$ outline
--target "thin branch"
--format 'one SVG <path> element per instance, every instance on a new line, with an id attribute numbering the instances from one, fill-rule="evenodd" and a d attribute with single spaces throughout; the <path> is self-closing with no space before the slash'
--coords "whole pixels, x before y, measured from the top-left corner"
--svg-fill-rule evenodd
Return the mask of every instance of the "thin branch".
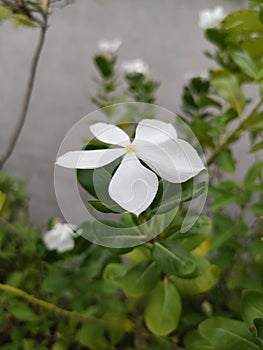
<path id="1" fill-rule="evenodd" d="M 63 317 L 64 317 L 77 320 L 83 322 L 87 321 L 91 321 L 103 324 L 107 323 L 105 320 L 92 316 L 76 312 L 63 309 L 53 304 L 37 298 L 22 290 L 5 284 L 0 283 L 0 290 L 8 293 L 22 298 L 31 304 L 44 308 L 54 313 Z"/>
<path id="2" fill-rule="evenodd" d="M 19 232 L 15 227 L 2 217 L 0 215 L 0 224 L 1 224 L 6 227 L 9 231 L 16 235 L 20 236 L 20 233 Z"/>
<path id="3" fill-rule="evenodd" d="M 211 165 L 215 159 L 220 153 L 220 152 L 224 150 L 224 148 L 228 145 L 235 139 L 238 134 L 238 133 L 242 131 L 244 127 L 247 122 L 251 117 L 253 115 L 256 113 L 262 104 L 263 103 L 263 99 L 260 99 L 260 100 L 253 110 L 252 111 L 247 117 L 242 120 L 238 127 L 233 130 L 225 139 L 215 150 L 211 155 L 208 160 L 207 163 L 207 165 Z"/>
<path id="4" fill-rule="evenodd" d="M 48 26 L 48 22 L 49 0 L 46 12 L 43 15 L 43 22 L 41 28 L 39 40 L 38 44 L 35 51 L 31 65 L 29 77 L 26 90 L 18 123 L 10 140 L 9 146 L 8 146 L 6 151 L 0 160 L 0 171 L 6 162 L 12 154 L 25 122 L 31 98 L 35 80 L 36 74 L 37 69 L 40 57 L 43 47 Z"/>

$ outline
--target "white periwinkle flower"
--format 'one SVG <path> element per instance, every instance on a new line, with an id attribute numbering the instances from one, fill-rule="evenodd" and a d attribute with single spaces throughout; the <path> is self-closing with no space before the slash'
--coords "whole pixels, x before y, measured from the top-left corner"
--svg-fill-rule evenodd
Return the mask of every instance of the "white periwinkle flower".
<path id="1" fill-rule="evenodd" d="M 51 230 L 45 233 L 43 237 L 43 240 L 49 250 L 57 250 L 57 252 L 62 253 L 66 251 L 70 250 L 74 248 L 74 237 L 76 237 L 76 233 L 74 231 L 74 226 L 69 224 L 66 224 L 56 223 Z"/>
<path id="2" fill-rule="evenodd" d="M 116 38 L 117 39 L 109 40 L 102 40 L 98 42 L 98 47 L 99 51 L 103 54 L 115 54 L 116 52 L 119 48 L 122 42 L 121 40 Z"/>
<path id="3" fill-rule="evenodd" d="M 225 16 L 225 13 L 223 7 L 219 6 L 218 6 L 213 9 L 214 10 L 206 9 L 205 9 L 199 12 L 199 27 L 203 29 L 214 28 L 218 27 L 220 23 Z"/>
<path id="4" fill-rule="evenodd" d="M 90 126 L 90 130 L 97 139 L 105 143 L 111 144 L 115 146 L 114 148 L 82 151 L 74 151 L 66 153 L 57 159 L 57 164 L 66 168 L 85 169 L 91 169 L 98 168 L 110 163 L 123 155 L 122 161 L 111 179 L 108 190 L 110 197 L 123 208 L 128 211 L 138 215 L 148 208 L 152 202 L 157 192 L 158 186 L 158 178 L 155 172 L 161 177 L 166 180 L 173 183 L 182 183 L 193 177 L 206 168 L 195 149 L 187 142 L 179 138 L 178 140 L 176 131 L 172 124 L 163 122 L 158 120 L 144 119 L 137 125 L 135 138 L 132 142 L 127 134 L 121 129 L 114 125 L 103 123 L 96 123 Z M 143 166 L 140 160 L 146 163 L 154 172 Z"/>
<path id="5" fill-rule="evenodd" d="M 124 61 L 121 66 L 123 70 L 126 74 L 137 74 L 139 73 L 144 75 L 148 75 L 149 73 L 149 67 L 141 58 L 133 60 L 128 61 Z"/>

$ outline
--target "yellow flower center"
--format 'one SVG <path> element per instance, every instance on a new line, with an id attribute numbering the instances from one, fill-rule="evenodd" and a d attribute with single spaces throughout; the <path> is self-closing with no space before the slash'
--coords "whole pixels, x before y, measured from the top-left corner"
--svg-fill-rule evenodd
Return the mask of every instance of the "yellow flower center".
<path id="1" fill-rule="evenodd" d="M 125 148 L 127 152 L 135 152 L 135 146 L 131 144 L 127 146 L 125 147 L 127 148 Z"/>

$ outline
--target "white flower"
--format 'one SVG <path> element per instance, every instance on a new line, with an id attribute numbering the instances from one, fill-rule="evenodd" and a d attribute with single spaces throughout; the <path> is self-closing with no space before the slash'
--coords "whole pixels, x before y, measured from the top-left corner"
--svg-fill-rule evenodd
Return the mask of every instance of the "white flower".
<path id="1" fill-rule="evenodd" d="M 49 250 L 57 250 L 57 252 L 61 253 L 65 251 L 70 250 L 74 248 L 74 238 L 76 235 L 73 230 L 74 230 L 74 226 L 73 225 L 67 224 L 56 223 L 51 230 L 44 234 L 43 239 L 44 242 Z"/>
<path id="2" fill-rule="evenodd" d="M 134 74 L 139 73 L 144 75 L 148 75 L 149 73 L 149 66 L 141 59 L 134 59 L 136 60 L 124 61 L 121 66 L 123 70 L 126 74 Z"/>
<path id="3" fill-rule="evenodd" d="M 111 55 L 116 53 L 116 52 L 119 48 L 122 42 L 120 39 L 114 39 L 112 40 L 102 40 L 98 42 L 98 47 L 99 51 L 103 54 L 111 54 Z"/>
<path id="4" fill-rule="evenodd" d="M 193 177 L 206 168 L 195 149 L 188 142 L 177 138 L 177 134 L 175 128 L 170 124 L 158 120 L 144 119 L 138 125 L 136 129 L 135 139 L 131 142 L 129 136 L 121 129 L 114 125 L 103 123 L 96 123 L 90 126 L 90 130 L 97 139 L 105 143 L 111 144 L 119 147 L 105 149 L 82 151 L 74 151 L 66 153 L 57 159 L 56 164 L 67 168 L 84 169 L 91 169 L 98 168 L 110 163 L 120 157 L 124 156 L 118 168 L 111 179 L 108 190 L 110 197 L 123 208 L 128 211 L 138 215 L 148 208 L 152 202 L 157 192 L 158 186 L 158 178 L 155 172 L 161 177 L 166 180 L 173 183 L 182 183 Z M 140 160 L 147 164 L 154 172 L 143 166 Z"/>
<path id="5" fill-rule="evenodd" d="M 226 15 L 223 8 L 224 7 L 218 6 L 211 10 L 209 9 L 205 9 L 199 12 L 199 24 L 198 22 L 199 27 L 203 29 L 214 28 L 218 27 L 220 23 L 225 16 Z"/>

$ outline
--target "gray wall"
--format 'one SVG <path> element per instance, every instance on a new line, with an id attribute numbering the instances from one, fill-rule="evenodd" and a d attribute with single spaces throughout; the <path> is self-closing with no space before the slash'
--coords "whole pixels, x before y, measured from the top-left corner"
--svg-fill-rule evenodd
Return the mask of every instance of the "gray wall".
<path id="1" fill-rule="evenodd" d="M 158 103 L 173 111 L 178 111 L 183 84 L 189 74 L 202 72 L 212 64 L 201 54 L 208 46 L 204 39 L 202 31 L 197 25 L 199 11 L 206 7 L 211 8 L 221 4 L 227 12 L 244 7 L 247 1 L 237 0 L 78 0 L 67 8 L 54 10 L 43 54 L 40 63 L 35 88 L 26 123 L 13 154 L 6 167 L 12 174 L 27 181 L 27 189 L 31 198 L 30 207 L 32 220 L 41 226 L 52 217 L 61 215 L 56 202 L 53 184 L 53 166 L 59 146 L 65 134 L 83 116 L 95 110 L 88 98 L 94 91 L 94 84 L 90 78 L 95 74 L 91 59 L 96 49 L 96 42 L 103 38 L 120 38 L 124 41 L 119 52 L 120 60 L 142 57 L 150 64 L 152 76 L 162 82 L 158 95 Z M 28 74 L 29 66 L 38 35 L 37 30 L 19 28 L 15 30 L 10 23 L 5 23 L 0 29 L 0 151 L 2 152 L 16 124 Z"/>

